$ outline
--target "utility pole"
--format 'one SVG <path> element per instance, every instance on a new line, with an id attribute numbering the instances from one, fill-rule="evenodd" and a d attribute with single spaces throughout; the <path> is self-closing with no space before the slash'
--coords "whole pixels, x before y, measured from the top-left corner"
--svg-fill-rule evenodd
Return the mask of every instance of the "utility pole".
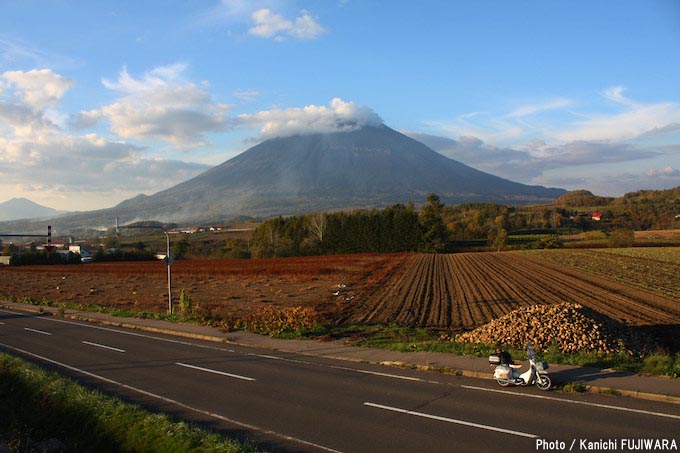
<path id="1" fill-rule="evenodd" d="M 172 285 L 172 279 L 171 266 L 173 261 L 172 257 L 170 253 L 170 241 L 168 232 L 165 228 L 158 226 L 138 226 L 134 225 L 124 226 L 119 226 L 118 222 L 118 218 L 116 216 L 116 233 L 118 234 L 121 228 L 132 229 L 158 229 L 162 230 L 166 237 L 166 256 L 165 261 L 167 265 L 168 294 L 168 314 L 171 315 L 173 314 Z"/>

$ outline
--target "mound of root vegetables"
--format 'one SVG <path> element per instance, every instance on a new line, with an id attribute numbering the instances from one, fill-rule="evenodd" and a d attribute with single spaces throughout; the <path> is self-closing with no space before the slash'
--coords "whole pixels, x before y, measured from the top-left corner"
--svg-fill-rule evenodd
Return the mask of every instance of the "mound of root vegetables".
<path id="1" fill-rule="evenodd" d="M 656 346 L 653 340 L 634 328 L 622 324 L 596 311 L 578 304 L 568 303 L 550 305 L 535 305 L 515 310 L 476 329 L 456 336 L 455 341 L 487 344 L 522 349 L 530 342 L 536 350 L 545 350 L 551 346 L 555 346 L 564 353 L 584 351 L 608 354 L 622 352 L 638 356 L 642 356 L 654 350 Z"/>

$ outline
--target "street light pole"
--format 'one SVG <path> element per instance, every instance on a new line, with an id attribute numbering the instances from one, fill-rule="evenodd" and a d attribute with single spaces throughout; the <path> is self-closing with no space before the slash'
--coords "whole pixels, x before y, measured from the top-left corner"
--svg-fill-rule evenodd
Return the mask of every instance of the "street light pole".
<path id="1" fill-rule="evenodd" d="M 137 229 L 158 229 L 162 230 L 166 237 L 166 256 L 165 261 L 167 265 L 168 291 L 168 315 L 173 315 L 172 284 L 172 279 L 171 266 L 173 261 L 170 252 L 170 240 L 168 231 L 164 228 L 159 226 L 139 226 L 135 225 L 125 226 L 118 226 L 118 218 L 116 218 L 116 232 L 118 233 L 120 228 Z"/>
<path id="2" fill-rule="evenodd" d="M 168 288 L 168 314 L 172 316 L 173 312 L 172 293 L 172 279 L 171 272 L 172 258 L 170 252 L 170 242 L 169 235 L 166 229 L 162 229 L 166 237 L 166 260 L 167 266 Z"/>

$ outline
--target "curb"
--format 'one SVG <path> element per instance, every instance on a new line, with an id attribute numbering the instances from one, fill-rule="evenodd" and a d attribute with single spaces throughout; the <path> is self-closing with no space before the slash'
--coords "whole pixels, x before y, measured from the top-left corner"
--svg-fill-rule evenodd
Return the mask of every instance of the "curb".
<path id="1" fill-rule="evenodd" d="M 198 334 L 135 324 L 105 320 L 79 315 L 66 313 L 61 317 L 70 319 L 90 322 L 98 324 L 156 333 L 180 337 L 261 349 L 271 349 L 266 347 L 233 341 L 226 338 L 209 335 Z M 361 363 L 370 363 L 378 365 L 405 368 L 410 368 L 433 372 L 441 372 L 447 374 L 487 380 L 492 380 L 491 375 L 486 372 L 452 369 L 405 362 L 379 361 L 369 361 L 346 356 L 330 355 L 324 357 L 338 360 Z M 605 393 L 653 401 L 680 404 L 680 396 L 653 393 L 590 385 L 584 385 L 587 393 Z M 31 313 L 47 313 L 54 317 L 58 317 L 53 310 L 45 310 L 45 307 L 24 306 L 20 307 L 10 306 L 0 302 L 1 308 L 25 311 Z M 305 356 L 315 356 L 301 351 L 295 351 L 283 349 L 272 349 L 280 351 L 296 353 Z M 563 382 L 567 384 L 572 382 Z"/>

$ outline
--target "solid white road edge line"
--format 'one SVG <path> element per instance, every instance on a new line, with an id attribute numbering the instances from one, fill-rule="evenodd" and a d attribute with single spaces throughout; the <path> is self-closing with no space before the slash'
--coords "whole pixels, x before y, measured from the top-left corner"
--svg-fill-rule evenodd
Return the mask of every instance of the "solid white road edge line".
<path id="1" fill-rule="evenodd" d="M 310 446 L 326 451 L 334 453 L 343 453 L 340 451 L 297 438 L 266 429 L 253 425 L 237 421 L 215 413 L 196 408 L 172 399 L 127 385 L 59 362 L 24 350 L 0 343 L 2 347 L 28 355 L 43 361 L 57 365 L 62 367 L 102 381 L 111 384 L 169 403 L 188 410 L 215 418 L 247 429 L 278 437 L 290 441 Z"/>
<path id="2" fill-rule="evenodd" d="M 94 343 L 86 341 L 82 341 L 82 343 L 96 347 L 114 351 L 122 353 L 125 353 L 126 351 L 122 349 L 117 348 L 96 343 Z"/>
<path id="3" fill-rule="evenodd" d="M 39 330 L 28 328 L 25 327 L 24 330 L 32 332 L 41 334 L 50 336 L 54 334 L 47 332 Z"/>
<path id="4" fill-rule="evenodd" d="M 539 436 L 532 434 L 486 425 L 455 419 L 418 412 L 384 405 L 368 402 L 364 402 L 365 407 L 366 406 L 372 407 L 404 414 L 426 418 L 456 424 L 482 429 L 523 437 L 532 438 L 539 438 Z"/>
<path id="5" fill-rule="evenodd" d="M 183 363 L 177 362 L 176 361 L 176 365 L 197 370 L 206 372 L 225 376 L 243 380 L 250 381 L 254 381 L 257 379 L 249 377 L 230 373 L 229 373 L 211 369 L 201 367 Z"/>
<path id="6" fill-rule="evenodd" d="M 463 388 L 497 393 L 540 399 L 549 400 L 572 404 L 577 404 L 602 408 L 630 412 L 675 419 L 680 419 L 680 415 L 669 414 L 638 409 L 595 403 L 558 398 L 540 395 L 526 394 L 496 389 L 491 389 L 480 387 L 464 385 L 460 385 Z"/>

